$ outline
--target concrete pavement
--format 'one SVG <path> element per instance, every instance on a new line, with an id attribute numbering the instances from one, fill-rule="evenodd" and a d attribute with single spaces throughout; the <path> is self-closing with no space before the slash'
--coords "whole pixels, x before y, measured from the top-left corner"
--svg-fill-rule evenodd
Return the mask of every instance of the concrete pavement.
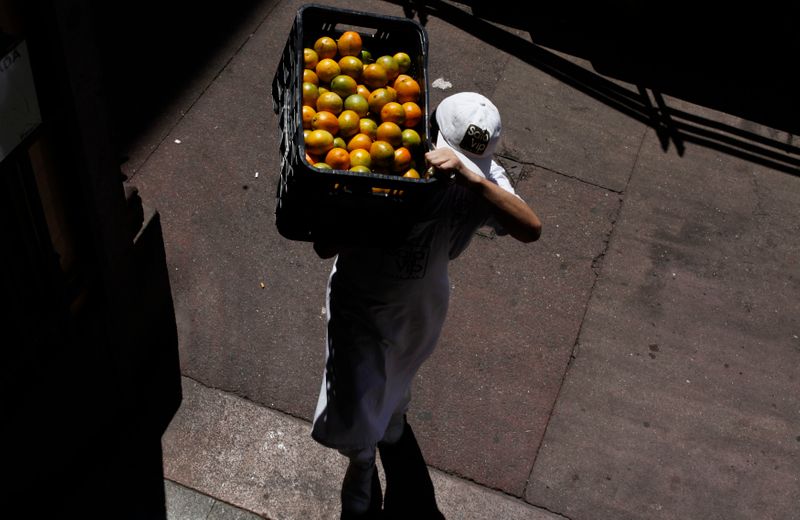
<path id="1" fill-rule="evenodd" d="M 451 268 L 453 300 L 440 347 L 420 374 L 410 414 L 449 518 L 669 519 L 673 518 L 792 519 L 800 496 L 800 407 L 796 398 L 800 376 L 800 192 L 797 139 L 791 134 L 598 73 L 587 57 L 534 46 L 524 29 L 468 22 L 455 12 L 429 16 L 430 76 L 452 82 L 452 90 L 431 90 L 432 105 L 453 91 L 476 90 L 494 99 L 504 119 L 500 156 L 519 192 L 544 219 L 542 240 L 528 247 L 508 239 L 481 236 Z M 146 201 L 161 211 L 178 323 L 186 402 L 164 439 L 166 478 L 205 497 L 269 518 L 334 518 L 339 458 L 309 443 L 308 428 L 322 371 L 323 297 L 330 262 L 316 259 L 308 244 L 285 241 L 273 227 L 278 132 L 268 87 L 300 1 L 264 2 L 257 19 L 240 28 L 218 59 L 218 70 L 204 71 L 174 109 L 132 148 L 127 173 Z M 339 6 L 402 16 L 402 8 L 385 2 L 335 2 Z"/>
<path id="2" fill-rule="evenodd" d="M 190 518 L 176 509 L 189 503 L 198 511 L 214 506 L 214 501 L 224 504 L 232 504 L 266 518 L 324 519 L 337 517 L 340 480 L 346 466 L 345 458 L 315 443 L 308 434 L 310 427 L 308 422 L 255 404 L 239 397 L 207 387 L 184 377 L 184 403 L 163 440 L 166 479 L 183 487 L 172 497 L 171 520 Z M 491 517 L 512 520 L 559 520 L 563 517 L 532 506 L 521 500 L 434 469 L 431 476 L 439 493 L 439 506 L 448 518 L 479 519 Z"/>

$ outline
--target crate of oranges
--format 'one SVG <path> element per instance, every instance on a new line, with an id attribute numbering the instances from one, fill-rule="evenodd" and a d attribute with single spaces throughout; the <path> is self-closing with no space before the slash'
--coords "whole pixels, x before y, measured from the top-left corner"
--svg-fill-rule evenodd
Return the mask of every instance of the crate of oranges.
<path id="1" fill-rule="evenodd" d="M 388 245 L 399 242 L 414 220 L 415 210 L 441 182 L 426 173 L 424 153 L 430 149 L 427 62 L 427 37 L 423 27 L 414 20 L 308 4 L 299 9 L 273 81 L 273 104 L 281 129 L 281 173 L 277 193 L 276 222 L 280 234 L 292 240 L 333 242 L 345 245 Z"/>

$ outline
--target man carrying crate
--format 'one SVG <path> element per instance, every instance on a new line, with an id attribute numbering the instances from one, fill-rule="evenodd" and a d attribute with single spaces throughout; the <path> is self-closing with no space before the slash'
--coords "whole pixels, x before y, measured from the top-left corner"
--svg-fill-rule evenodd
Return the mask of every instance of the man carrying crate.
<path id="1" fill-rule="evenodd" d="M 542 224 L 533 210 L 515 193 L 503 169 L 492 159 L 501 131 L 500 113 L 490 100 L 477 93 L 464 92 L 445 98 L 434 113 L 438 132 L 435 149 L 426 154 L 426 161 L 441 174 L 449 175 L 454 182 L 430 199 L 402 246 L 395 249 L 367 248 L 340 248 L 315 242 L 314 249 L 321 258 L 336 257 L 327 290 L 327 336 L 326 365 L 312 430 L 312 437 L 323 445 L 337 450 L 351 460 L 342 484 L 342 518 L 437 519 L 444 518 L 437 508 L 433 486 L 423 457 L 406 418 L 413 378 L 434 349 L 443 326 L 449 301 L 448 262 L 465 250 L 476 230 L 485 225 L 493 226 L 500 235 L 508 234 L 525 243 L 539 239 Z M 377 447 L 387 479 L 386 493 L 383 498 L 375 465 Z"/>

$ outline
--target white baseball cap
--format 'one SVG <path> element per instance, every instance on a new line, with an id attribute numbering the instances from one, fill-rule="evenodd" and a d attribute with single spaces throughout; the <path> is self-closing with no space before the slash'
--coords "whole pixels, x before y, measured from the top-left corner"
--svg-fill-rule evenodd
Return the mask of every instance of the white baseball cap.
<path id="1" fill-rule="evenodd" d="M 499 111 L 491 101 L 482 95 L 474 92 L 462 92 L 447 97 L 437 107 L 435 116 L 439 129 L 439 133 L 436 144 L 436 148 L 451 147 L 465 166 L 489 179 L 492 159 L 501 131 L 501 121 Z"/>

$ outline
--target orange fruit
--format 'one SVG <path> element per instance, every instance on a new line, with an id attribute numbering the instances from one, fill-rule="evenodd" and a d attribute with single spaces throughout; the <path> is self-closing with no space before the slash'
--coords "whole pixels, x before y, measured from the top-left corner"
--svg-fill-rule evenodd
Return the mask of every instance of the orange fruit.
<path id="1" fill-rule="evenodd" d="M 313 165 L 314 163 L 318 162 L 318 160 L 308 153 L 305 154 L 305 159 L 309 164 Z"/>
<path id="2" fill-rule="evenodd" d="M 394 87 L 397 91 L 398 97 L 398 101 L 402 103 L 409 102 L 416 102 L 419 100 L 421 91 L 418 82 L 412 78 L 407 77 L 395 82 Z"/>
<path id="3" fill-rule="evenodd" d="M 405 119 L 405 112 L 403 106 L 396 102 L 387 102 L 382 108 L 380 112 L 382 122 L 392 122 L 400 125 L 404 123 Z"/>
<path id="4" fill-rule="evenodd" d="M 403 125 L 408 128 L 415 127 L 422 119 L 423 115 L 421 109 L 417 103 L 409 101 L 402 104 L 402 107 L 405 115 L 405 119 Z"/>
<path id="5" fill-rule="evenodd" d="M 371 171 L 369 167 L 362 165 L 355 165 L 357 166 L 352 166 L 349 171 L 364 173 L 371 173 Z"/>
<path id="6" fill-rule="evenodd" d="M 330 112 L 326 111 L 318 111 L 313 117 L 311 121 L 311 127 L 315 130 L 325 130 L 334 135 L 338 133 L 339 129 L 339 125 L 337 116 Z"/>
<path id="7" fill-rule="evenodd" d="M 335 136 L 333 144 L 335 149 L 336 148 L 346 148 L 346 141 L 340 136 Z"/>
<path id="8" fill-rule="evenodd" d="M 304 142 L 308 137 L 308 136 L 311 132 L 313 130 L 309 129 L 305 129 L 303 130 L 303 134 Z"/>
<path id="9" fill-rule="evenodd" d="M 340 114 L 343 108 L 343 102 L 341 97 L 337 94 L 333 92 L 327 92 L 320 95 L 316 102 L 317 111 L 326 111 L 337 115 Z"/>
<path id="10" fill-rule="evenodd" d="M 303 105 L 302 110 L 302 124 L 304 129 L 308 129 L 312 128 L 311 124 L 312 120 L 316 113 L 313 107 L 307 105 Z"/>
<path id="11" fill-rule="evenodd" d="M 306 68 L 303 72 L 303 83 L 308 82 L 318 86 L 319 80 L 315 72 L 311 68 Z"/>
<path id="12" fill-rule="evenodd" d="M 407 72 L 411 65 L 411 58 L 407 53 L 403 52 L 397 52 L 393 57 L 397 63 L 398 67 L 399 73 L 403 73 Z"/>
<path id="13" fill-rule="evenodd" d="M 342 148 L 333 148 L 325 155 L 325 163 L 329 165 L 334 169 L 347 170 L 350 168 L 350 156 L 346 149 Z"/>
<path id="14" fill-rule="evenodd" d="M 389 143 L 393 146 L 400 146 L 402 143 L 402 132 L 400 128 L 396 123 L 390 122 L 385 122 L 378 126 L 376 133 L 377 140 L 381 141 L 385 141 Z"/>
<path id="15" fill-rule="evenodd" d="M 369 97 L 370 93 L 370 90 L 365 86 L 361 84 L 360 83 L 357 87 L 357 92 L 358 94 L 363 96 L 365 99 Z"/>
<path id="16" fill-rule="evenodd" d="M 305 139 L 305 146 L 309 154 L 320 156 L 328 152 L 333 146 L 334 136 L 329 132 L 325 130 L 312 130 Z"/>
<path id="17" fill-rule="evenodd" d="M 317 75 L 320 81 L 327 83 L 340 74 L 341 72 L 340 68 L 337 62 L 330 58 L 325 58 L 320 60 L 315 69 Z"/>
<path id="18" fill-rule="evenodd" d="M 388 81 L 394 81 L 399 74 L 400 73 L 398 64 L 394 57 L 389 55 L 385 55 L 378 58 L 375 63 L 382 66 L 386 71 Z"/>
<path id="19" fill-rule="evenodd" d="M 370 155 L 373 164 L 380 167 L 389 167 L 392 165 L 394 158 L 394 149 L 392 145 L 385 141 L 379 140 L 373 142 L 370 148 Z"/>
<path id="20" fill-rule="evenodd" d="M 361 117 L 366 116 L 369 111 L 369 105 L 367 99 L 359 94 L 354 94 L 347 97 L 344 102 L 344 108 L 347 110 L 352 110 L 357 113 Z"/>
<path id="21" fill-rule="evenodd" d="M 323 162 L 318 162 L 313 165 L 314 168 L 321 170 L 332 170 L 332 168 L 327 164 Z"/>
<path id="22" fill-rule="evenodd" d="M 362 49 L 360 56 L 361 61 L 365 64 L 368 64 L 373 63 L 372 55 L 369 51 Z"/>
<path id="23" fill-rule="evenodd" d="M 361 133 L 365 134 L 371 138 L 371 139 L 375 140 L 377 136 L 377 129 L 378 125 L 373 119 L 362 117 L 359 122 L 359 129 Z"/>
<path id="24" fill-rule="evenodd" d="M 395 148 L 393 159 L 393 170 L 396 172 L 402 172 L 407 170 L 411 164 L 412 160 L 412 156 L 410 152 L 407 148 L 403 147 Z"/>
<path id="25" fill-rule="evenodd" d="M 362 46 L 362 40 L 360 34 L 354 31 L 345 31 L 340 37 L 337 43 L 338 45 L 338 51 L 341 56 L 358 56 L 361 54 Z"/>
<path id="26" fill-rule="evenodd" d="M 350 150 L 350 160 L 351 166 L 366 166 L 368 169 L 371 165 L 372 159 L 369 150 L 360 148 Z"/>
<path id="27" fill-rule="evenodd" d="M 384 88 L 377 88 L 371 92 L 368 98 L 368 104 L 371 113 L 376 116 L 380 116 L 381 111 L 385 104 L 391 102 L 390 93 Z"/>
<path id="28" fill-rule="evenodd" d="M 359 132 L 359 123 L 360 117 L 354 110 L 343 110 L 338 118 L 338 126 L 340 135 L 345 138 L 349 137 Z"/>
<path id="29" fill-rule="evenodd" d="M 403 177 L 409 178 L 413 178 L 417 179 L 421 178 L 420 175 L 416 169 L 412 168 L 409 168 L 403 175 Z"/>
<path id="30" fill-rule="evenodd" d="M 406 79 L 413 79 L 413 77 L 409 75 L 405 74 L 399 74 L 395 80 L 394 81 L 393 85 L 394 87 L 397 83 L 402 81 Z"/>
<path id="31" fill-rule="evenodd" d="M 391 86 L 388 85 L 384 88 L 386 89 L 389 96 L 390 101 L 397 101 L 397 91 Z"/>
<path id="32" fill-rule="evenodd" d="M 386 69 L 382 66 L 376 63 L 373 63 L 365 66 L 362 72 L 363 83 L 370 88 L 374 89 L 384 87 L 388 82 L 388 77 Z"/>
<path id="33" fill-rule="evenodd" d="M 347 75 L 341 74 L 333 78 L 330 83 L 331 91 L 335 92 L 343 99 L 357 92 L 357 85 L 356 80 Z"/>
<path id="34" fill-rule="evenodd" d="M 408 128 L 403 130 L 401 135 L 402 145 L 407 148 L 412 149 L 420 145 L 421 143 L 421 138 L 419 134 L 413 129 Z"/>
<path id="35" fill-rule="evenodd" d="M 363 67 L 361 60 L 354 56 L 345 56 L 340 59 L 338 63 L 341 73 L 351 77 L 356 80 L 360 79 L 362 73 Z"/>
<path id="36" fill-rule="evenodd" d="M 337 42 L 331 38 L 326 36 L 322 36 L 316 41 L 314 45 L 314 49 L 318 55 L 320 59 L 328 59 L 333 58 L 336 54 L 338 50 Z"/>
<path id="37" fill-rule="evenodd" d="M 314 49 L 308 48 L 304 48 L 304 67 L 310 69 L 314 69 L 319 61 L 319 57 L 317 53 Z"/>
<path id="38" fill-rule="evenodd" d="M 315 107 L 319 96 L 319 92 L 318 88 L 315 84 L 308 82 L 304 82 L 302 86 L 302 95 L 303 105 Z"/>
<path id="39" fill-rule="evenodd" d="M 358 133 L 350 139 L 347 148 L 351 152 L 357 149 L 369 150 L 372 144 L 373 140 L 369 135 L 362 133 Z"/>
<path id="40" fill-rule="evenodd" d="M 318 86 L 318 91 L 320 95 L 321 95 L 327 92 L 329 92 L 331 91 L 327 88 L 323 86 Z"/>

